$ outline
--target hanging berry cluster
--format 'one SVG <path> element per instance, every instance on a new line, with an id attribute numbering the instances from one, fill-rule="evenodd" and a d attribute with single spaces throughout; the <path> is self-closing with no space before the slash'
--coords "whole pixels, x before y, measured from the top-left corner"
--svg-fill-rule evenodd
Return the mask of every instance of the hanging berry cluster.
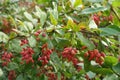
<path id="1" fill-rule="evenodd" d="M 28 44 L 28 40 L 26 39 L 22 39 L 20 45 L 21 46 L 25 45 L 23 44 Z"/>
<path id="2" fill-rule="evenodd" d="M 10 61 L 11 63 L 11 57 L 12 59 L 13 55 L 12 53 L 4 52 L 2 56 L 2 60 L 3 60 L 2 66 L 7 66 Z"/>
<path id="3" fill-rule="evenodd" d="M 95 50 L 91 50 L 90 52 L 90 50 L 84 54 L 84 57 L 87 57 L 89 61 L 94 60 L 96 60 L 94 61 L 100 65 L 102 65 L 104 61 L 105 54 L 103 52 L 99 52 L 96 48 Z"/>
<path id="4" fill-rule="evenodd" d="M 101 22 L 106 22 L 104 21 L 108 22 L 111 21 L 112 22 L 113 21 L 113 17 L 111 13 L 109 16 L 100 16 L 96 14 L 94 14 L 93 17 L 93 19 L 98 26 Z"/>
<path id="5" fill-rule="evenodd" d="M 41 32 L 41 30 L 39 30 L 34 33 L 35 36 L 39 36 L 39 35 Z"/>
<path id="6" fill-rule="evenodd" d="M 47 73 L 46 75 L 48 78 L 48 80 L 57 80 L 57 75 L 55 73 L 49 72 L 51 73 Z"/>
<path id="7" fill-rule="evenodd" d="M 12 71 L 9 71 L 8 78 L 8 80 L 15 80 L 16 76 L 16 74 L 14 70 L 10 70 Z"/>
<path id="8" fill-rule="evenodd" d="M 46 37 L 46 33 L 42 30 L 39 30 L 35 32 L 34 34 L 36 37 L 37 42 L 38 41 L 41 40 Z"/>
<path id="9" fill-rule="evenodd" d="M 43 44 L 42 49 L 42 57 L 41 55 L 38 59 L 38 61 L 41 61 L 43 66 L 47 64 L 50 58 L 50 54 L 52 53 L 52 50 L 48 48 L 48 44 L 46 43 L 47 44 Z"/>
<path id="10" fill-rule="evenodd" d="M 26 62 L 27 64 L 30 63 L 34 63 L 34 61 L 32 57 L 32 56 L 34 53 L 33 49 L 30 47 L 25 47 L 27 48 L 23 48 L 21 53 L 20 53 L 22 56 L 22 60 Z"/>
<path id="11" fill-rule="evenodd" d="M 68 47 L 64 49 L 62 53 L 62 57 L 67 59 L 69 63 L 71 61 L 72 62 L 74 66 L 78 71 L 81 70 L 81 66 L 76 65 L 81 62 L 76 58 L 75 54 L 76 55 L 77 54 L 77 50 L 76 49 L 71 47 Z"/>

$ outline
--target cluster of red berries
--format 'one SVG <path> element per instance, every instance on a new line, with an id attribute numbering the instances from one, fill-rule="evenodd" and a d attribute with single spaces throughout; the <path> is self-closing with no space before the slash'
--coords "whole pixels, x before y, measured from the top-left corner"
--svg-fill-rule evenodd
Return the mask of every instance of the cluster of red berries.
<path id="1" fill-rule="evenodd" d="M 50 54 L 52 53 L 52 50 L 48 48 L 48 44 L 46 43 L 47 44 L 43 44 L 42 49 L 42 57 L 41 55 L 38 59 L 38 61 L 41 61 L 43 66 L 47 64 L 50 58 Z"/>
<path id="2" fill-rule="evenodd" d="M 28 40 L 26 39 L 22 39 L 20 45 L 21 46 L 25 45 L 23 44 L 28 44 Z"/>
<path id="3" fill-rule="evenodd" d="M 94 14 L 93 17 L 93 19 L 98 26 L 101 22 L 107 21 L 111 21 L 112 22 L 113 21 L 113 17 L 111 13 L 109 16 L 100 16 L 96 14 Z"/>
<path id="4" fill-rule="evenodd" d="M 103 64 L 105 55 L 103 52 L 99 52 L 96 48 L 95 50 L 92 50 L 85 53 L 84 56 L 88 58 L 89 61 L 94 60 L 95 60 L 95 62 L 101 65 Z"/>
<path id="5" fill-rule="evenodd" d="M 37 31 L 33 34 L 37 37 L 36 40 L 39 41 L 40 39 L 39 35 L 41 34 L 42 37 L 46 37 L 46 35 L 44 31 L 40 30 Z"/>
<path id="6" fill-rule="evenodd" d="M 2 60 L 3 60 L 2 66 L 7 66 L 10 61 L 11 63 L 11 57 L 12 59 L 13 55 L 12 53 L 4 52 L 2 56 Z"/>
<path id="7" fill-rule="evenodd" d="M 25 60 L 27 64 L 30 63 L 34 63 L 34 61 L 32 57 L 32 56 L 34 53 L 33 49 L 30 47 L 25 47 L 27 48 L 23 48 L 21 53 L 20 54 L 22 55 L 22 59 L 24 62 Z"/>
<path id="8" fill-rule="evenodd" d="M 76 58 L 75 54 L 76 55 L 77 54 L 77 50 L 76 49 L 71 47 L 68 47 L 64 49 L 62 53 L 62 57 L 67 59 L 69 63 L 71 61 L 72 62 L 74 66 L 78 71 L 81 70 L 81 66 L 76 65 L 81 62 Z"/>
<path id="9" fill-rule="evenodd" d="M 14 70 L 10 70 L 12 71 L 9 71 L 8 78 L 8 80 L 15 80 L 16 76 L 16 74 Z"/>
<path id="10" fill-rule="evenodd" d="M 46 75 L 48 78 L 48 80 L 57 80 L 57 77 L 55 73 L 51 72 L 49 73 L 46 74 Z"/>

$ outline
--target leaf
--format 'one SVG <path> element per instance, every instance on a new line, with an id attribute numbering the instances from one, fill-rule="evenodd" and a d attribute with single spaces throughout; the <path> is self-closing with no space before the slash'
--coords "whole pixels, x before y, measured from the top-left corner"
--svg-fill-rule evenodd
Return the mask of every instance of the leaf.
<path id="1" fill-rule="evenodd" d="M 31 47 L 35 47 L 36 45 L 36 41 L 34 37 L 32 36 L 28 38 L 29 43 Z"/>
<path id="2" fill-rule="evenodd" d="M 54 67 L 58 70 L 62 67 L 61 66 L 60 60 L 57 54 L 57 52 L 56 54 L 55 52 L 51 54 L 50 57 L 50 58 L 53 63 Z"/>
<path id="3" fill-rule="evenodd" d="M 41 10 L 38 6 L 35 6 L 35 8 L 37 12 L 34 14 L 38 14 L 36 15 L 40 18 L 40 22 L 42 26 L 43 26 L 46 20 L 47 16 L 47 14 Z"/>
<path id="4" fill-rule="evenodd" d="M 107 9 L 106 7 L 99 7 L 97 8 L 88 8 L 84 9 L 79 13 L 82 14 L 91 14 L 96 12 L 108 10 Z"/>
<path id="5" fill-rule="evenodd" d="M 24 12 L 24 16 L 30 21 L 34 20 L 33 19 L 32 15 L 27 12 Z"/>
<path id="6" fill-rule="evenodd" d="M 48 46 L 51 50 L 52 49 L 54 48 L 53 44 L 51 40 L 47 40 Z"/>
<path id="7" fill-rule="evenodd" d="M 59 71 L 57 75 L 57 80 L 61 80 L 61 73 Z"/>
<path id="8" fill-rule="evenodd" d="M 80 41 L 84 43 L 82 44 L 85 44 L 88 48 L 92 50 L 93 49 L 96 47 L 87 39 L 81 34 L 83 33 L 77 32 L 76 34 L 79 40 L 82 40 Z"/>
<path id="9" fill-rule="evenodd" d="M 46 27 L 46 31 L 48 32 L 52 32 L 55 28 L 55 26 L 51 25 L 52 26 Z"/>
<path id="10" fill-rule="evenodd" d="M 54 20 L 52 21 L 57 21 L 53 23 L 57 23 L 58 18 L 58 14 L 57 5 L 54 1 L 53 3 L 53 7 L 55 7 L 53 9 L 49 9 L 50 16 L 52 17 L 53 17 Z M 51 15 L 52 13 L 52 16 Z"/>
<path id="11" fill-rule="evenodd" d="M 120 74 L 120 63 L 116 64 L 118 65 L 113 66 L 113 70 L 117 73 Z"/>
<path id="12" fill-rule="evenodd" d="M 63 38 L 55 37 L 56 42 L 61 45 L 57 45 L 62 47 L 63 46 L 68 46 L 70 43 L 71 42 L 67 39 Z M 63 44 L 63 42 L 64 42 L 64 43 Z"/>
<path id="13" fill-rule="evenodd" d="M 111 67 L 117 64 L 118 63 L 118 59 L 115 57 L 111 56 L 107 56 L 106 55 L 104 64 L 107 66 Z"/>
<path id="14" fill-rule="evenodd" d="M 10 70 L 14 70 L 18 68 L 19 68 L 17 63 L 11 62 L 11 64 L 10 62 L 8 66 Z"/>
<path id="15" fill-rule="evenodd" d="M 9 38 L 5 33 L 1 32 L 0 33 L 0 42 L 5 42 L 6 43 L 7 42 Z"/>
<path id="16" fill-rule="evenodd" d="M 96 74 L 90 71 L 86 73 L 88 74 L 86 75 L 88 75 L 90 79 L 94 78 L 96 75 Z"/>
<path id="17" fill-rule="evenodd" d="M 3 74 L 3 72 L 1 68 L 0 69 L 0 78 Z"/>
<path id="18" fill-rule="evenodd" d="M 113 0 L 112 5 L 115 7 L 119 7 L 120 5 L 120 0 Z"/>
<path id="19" fill-rule="evenodd" d="M 75 31 L 75 32 L 80 30 L 80 27 L 79 27 L 74 23 L 72 19 L 69 19 L 67 22 L 67 26 L 65 28 L 69 30 Z"/>
<path id="20" fill-rule="evenodd" d="M 16 80 L 25 80 L 22 74 L 21 74 L 17 76 Z"/>
<path id="21" fill-rule="evenodd" d="M 92 28 L 98 28 L 98 27 L 94 21 L 95 20 L 91 20 L 89 24 L 89 27 Z"/>
<path id="22" fill-rule="evenodd" d="M 75 0 L 74 5 L 74 7 L 76 7 L 82 4 L 82 0 Z"/>
<path id="23" fill-rule="evenodd" d="M 41 75 L 39 79 L 40 80 L 48 80 L 47 76 L 43 75 Z"/>
<path id="24" fill-rule="evenodd" d="M 11 51 L 13 51 L 17 53 L 21 52 L 22 49 L 20 45 L 20 41 L 17 39 L 13 39 L 15 40 L 11 40 L 9 43 L 9 48 L 7 48 Z"/>
<path id="25" fill-rule="evenodd" d="M 50 15 L 50 19 L 52 24 L 56 26 L 58 22 L 57 21 L 53 15 L 52 14 L 51 12 Z"/>
<path id="26" fill-rule="evenodd" d="M 89 66 L 89 70 L 90 70 L 95 73 L 98 74 L 106 75 L 107 74 L 113 74 L 113 71 L 109 68 L 102 68 L 95 66 Z"/>
<path id="27" fill-rule="evenodd" d="M 107 27 L 115 30 L 120 32 L 120 27 L 116 25 L 111 25 L 107 26 Z"/>
<path id="28" fill-rule="evenodd" d="M 100 35 L 102 36 L 109 35 L 117 35 L 115 36 L 120 35 L 120 31 L 118 31 L 112 28 L 98 28 L 102 31 Z"/>
<path id="29" fill-rule="evenodd" d="M 35 1 L 39 4 L 44 4 L 46 2 L 50 2 L 50 0 L 37 0 Z"/>
<path id="30" fill-rule="evenodd" d="M 102 80 L 119 80 L 119 78 L 114 74 L 110 75 L 108 75 Z"/>
<path id="31" fill-rule="evenodd" d="M 29 31 L 32 31 L 33 29 L 33 24 L 31 22 L 25 21 L 24 23 Z"/>
<path id="32" fill-rule="evenodd" d="M 93 3 L 98 2 L 103 2 L 103 0 L 86 0 Z"/>

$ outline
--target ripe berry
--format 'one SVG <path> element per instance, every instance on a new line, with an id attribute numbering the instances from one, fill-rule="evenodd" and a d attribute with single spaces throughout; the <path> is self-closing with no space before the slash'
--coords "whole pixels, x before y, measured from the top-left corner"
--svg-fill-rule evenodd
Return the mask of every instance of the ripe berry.
<path id="1" fill-rule="evenodd" d="M 85 58 L 86 58 L 87 56 L 89 61 L 94 60 L 97 62 L 95 63 L 99 63 L 97 64 L 102 65 L 104 61 L 105 54 L 102 52 L 100 53 L 96 48 L 95 50 L 91 50 L 90 52 L 90 50 L 84 54 Z M 89 56 L 88 57 L 88 55 L 89 55 Z"/>

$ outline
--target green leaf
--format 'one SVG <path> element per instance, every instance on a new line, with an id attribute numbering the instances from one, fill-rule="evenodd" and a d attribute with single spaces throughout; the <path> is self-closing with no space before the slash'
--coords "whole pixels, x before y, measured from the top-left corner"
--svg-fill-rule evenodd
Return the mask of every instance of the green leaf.
<path id="1" fill-rule="evenodd" d="M 116 25 L 111 25 L 107 26 L 107 27 L 115 30 L 120 32 L 120 27 Z"/>
<path id="2" fill-rule="evenodd" d="M 108 10 L 107 9 L 106 7 L 99 7 L 97 8 L 88 8 L 84 9 L 79 13 L 82 14 L 91 14 L 96 12 Z"/>
<path id="3" fill-rule="evenodd" d="M 61 73 L 59 71 L 57 75 L 57 80 L 61 80 Z"/>
<path id="4" fill-rule="evenodd" d="M 111 67 L 117 64 L 118 63 L 118 59 L 115 57 L 111 56 L 107 56 L 106 55 L 104 64 L 109 67 Z"/>
<path id="5" fill-rule="evenodd" d="M 55 26 L 51 25 L 52 26 L 46 27 L 46 31 L 48 32 L 52 32 L 55 28 Z"/>
<path id="6" fill-rule="evenodd" d="M 96 74 L 90 71 L 86 73 L 88 74 L 86 75 L 88 75 L 90 79 L 94 78 L 96 75 Z"/>
<path id="7" fill-rule="evenodd" d="M 113 0 L 112 5 L 115 7 L 119 7 L 120 5 L 120 0 Z"/>
<path id="8" fill-rule="evenodd" d="M 52 49 L 54 48 L 53 44 L 51 40 L 47 40 L 48 44 L 48 46 L 51 50 Z"/>
<path id="9" fill-rule="evenodd" d="M 86 0 L 93 3 L 98 2 L 103 2 L 103 0 Z"/>
<path id="10" fill-rule="evenodd" d="M 54 14 L 50 13 L 50 19 L 52 24 L 56 26 L 58 22 L 57 21 L 53 15 Z"/>
<path id="11" fill-rule="evenodd" d="M 17 76 L 16 80 L 25 80 L 22 74 L 21 74 Z"/>
<path id="12" fill-rule="evenodd" d="M 24 12 L 24 16 L 30 21 L 34 20 L 33 19 L 32 15 L 30 13 L 26 12 Z"/>
<path id="13" fill-rule="evenodd" d="M 113 70 L 120 75 L 120 63 L 116 64 L 118 65 L 113 66 Z"/>
<path id="14" fill-rule="evenodd" d="M 37 0 L 35 1 L 39 4 L 42 4 L 48 2 L 50 2 L 50 0 Z"/>
<path id="15" fill-rule="evenodd" d="M 82 4 L 82 0 L 75 0 L 74 5 L 74 7 L 76 7 Z"/>
<path id="16" fill-rule="evenodd" d="M 26 26 L 28 30 L 28 31 L 32 31 L 33 29 L 33 24 L 31 22 L 25 21 L 24 23 Z"/>
<path id="17" fill-rule="evenodd" d="M 13 70 L 18 69 L 18 64 L 13 62 L 11 62 L 11 64 L 10 62 L 8 66 L 10 70 Z"/>
<path id="18" fill-rule="evenodd" d="M 47 76 L 43 75 L 41 76 L 40 76 L 39 80 L 48 80 Z"/>
<path id="19" fill-rule="evenodd" d="M 3 74 L 3 72 L 1 68 L 0 69 L 0 78 Z"/>
<path id="20" fill-rule="evenodd" d="M 100 35 L 102 36 L 107 35 L 117 35 L 115 36 L 120 35 L 120 32 L 112 28 L 100 28 L 101 32 L 102 31 Z"/>
<path id="21" fill-rule="evenodd" d="M 91 49 L 91 50 L 95 48 L 95 46 L 87 39 L 81 34 L 83 33 L 77 32 L 76 34 L 79 40 L 81 40 L 83 43 L 84 44 L 90 49 Z"/>
<path id="22" fill-rule="evenodd" d="M 114 74 L 110 75 L 108 75 L 102 80 L 119 80 L 117 76 Z"/>
<path id="23" fill-rule="evenodd" d="M 9 38 L 5 33 L 1 32 L 0 33 L 0 42 L 7 42 Z"/>
<path id="24" fill-rule="evenodd" d="M 63 38 L 55 37 L 56 42 L 60 45 L 57 45 L 63 47 L 64 46 L 68 46 L 70 43 L 71 42 L 67 39 Z M 63 42 L 64 42 L 64 43 L 63 44 Z"/>
<path id="25" fill-rule="evenodd" d="M 109 74 L 113 74 L 113 71 L 109 68 L 102 68 L 94 66 L 89 66 L 89 70 L 90 70 L 95 73 L 98 74 L 102 74 L 104 75 Z"/>
<path id="26" fill-rule="evenodd" d="M 20 45 L 20 41 L 17 39 L 13 39 L 15 40 L 11 40 L 9 43 L 9 48 L 7 48 L 11 51 L 18 53 L 20 53 L 22 49 Z"/>
<path id="27" fill-rule="evenodd" d="M 57 52 L 56 54 L 55 52 L 51 54 L 50 57 L 51 61 L 52 61 L 55 68 L 55 69 L 59 70 L 61 67 L 60 59 L 59 58 L 57 54 Z"/>
<path id="28" fill-rule="evenodd" d="M 43 26 L 46 20 L 47 16 L 48 15 L 37 6 L 35 6 L 35 8 L 37 12 L 34 14 L 40 18 L 40 22 L 42 26 Z"/>
<path id="29" fill-rule="evenodd" d="M 32 36 L 28 38 L 29 43 L 31 47 L 35 47 L 36 45 L 36 41 L 34 37 Z"/>

